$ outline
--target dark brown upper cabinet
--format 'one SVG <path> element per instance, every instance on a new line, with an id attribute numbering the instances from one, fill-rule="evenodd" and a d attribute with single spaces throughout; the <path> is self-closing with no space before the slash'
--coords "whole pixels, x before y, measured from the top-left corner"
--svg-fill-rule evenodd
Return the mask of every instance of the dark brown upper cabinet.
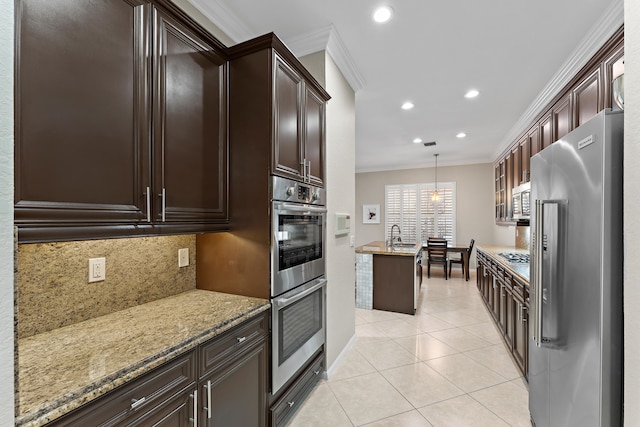
<path id="1" fill-rule="evenodd" d="M 540 142 L 539 140 L 540 151 L 551 145 L 553 141 L 552 138 L 552 117 L 551 113 L 546 114 L 541 120 L 539 124 L 540 130 Z"/>
<path id="2" fill-rule="evenodd" d="M 154 161 L 154 190 L 153 219 L 155 223 L 188 222 L 224 222 L 227 218 L 227 66 L 226 56 L 210 42 L 196 35 L 184 25 L 164 13 L 154 9 L 156 32 L 154 59 L 153 145 Z"/>
<path id="3" fill-rule="evenodd" d="M 600 68 L 598 68 L 590 74 L 572 90 L 574 119 L 574 128 L 578 127 L 593 117 L 604 108 L 602 92 L 601 73 Z"/>
<path id="4" fill-rule="evenodd" d="M 552 107 L 553 129 L 553 140 L 554 142 L 566 135 L 573 129 L 571 117 L 572 117 L 571 97 L 568 95 L 561 99 Z"/>
<path id="5" fill-rule="evenodd" d="M 240 168 L 268 174 L 279 175 L 320 186 L 324 186 L 325 152 L 325 105 L 330 97 L 326 92 L 274 34 L 268 34 L 230 48 L 230 122 L 233 144 L 248 144 Z M 247 154 L 262 152 L 263 144 L 271 148 L 269 158 L 270 165 L 268 169 L 261 167 L 249 169 Z"/>
<path id="6" fill-rule="evenodd" d="M 21 0 L 17 2 L 15 197 L 15 217 L 20 242 L 54 241 L 225 229 L 228 223 L 227 202 L 227 137 L 226 133 L 227 69 L 224 48 L 167 2 L 159 1 L 157 5 L 141 0 L 102 0 L 89 3 L 73 1 Z"/>

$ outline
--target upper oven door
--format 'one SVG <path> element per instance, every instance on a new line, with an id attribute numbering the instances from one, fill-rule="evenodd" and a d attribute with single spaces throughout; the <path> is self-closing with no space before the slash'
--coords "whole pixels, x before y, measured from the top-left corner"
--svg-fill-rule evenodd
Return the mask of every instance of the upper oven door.
<path id="1" fill-rule="evenodd" d="M 271 270 L 272 280 L 272 296 L 276 296 L 299 285 L 325 274 L 325 235 L 326 211 L 325 207 L 274 201 L 273 206 L 272 266 Z"/>

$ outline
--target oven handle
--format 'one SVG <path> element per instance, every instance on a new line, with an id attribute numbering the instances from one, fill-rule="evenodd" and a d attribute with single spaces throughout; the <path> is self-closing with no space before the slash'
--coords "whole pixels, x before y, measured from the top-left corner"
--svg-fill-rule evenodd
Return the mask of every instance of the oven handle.
<path id="1" fill-rule="evenodd" d="M 316 284 L 302 292 L 291 297 L 287 298 L 279 298 L 275 300 L 275 304 L 277 308 L 281 308 L 291 304 L 307 296 L 321 288 L 325 286 L 328 280 L 324 279 L 320 279 Z"/>
<path id="2" fill-rule="evenodd" d="M 326 207 L 320 207 L 305 205 L 300 205 L 288 203 L 283 203 L 275 205 L 276 209 L 281 209 L 293 211 L 298 212 L 309 212 L 322 213 L 326 213 L 327 211 Z"/>

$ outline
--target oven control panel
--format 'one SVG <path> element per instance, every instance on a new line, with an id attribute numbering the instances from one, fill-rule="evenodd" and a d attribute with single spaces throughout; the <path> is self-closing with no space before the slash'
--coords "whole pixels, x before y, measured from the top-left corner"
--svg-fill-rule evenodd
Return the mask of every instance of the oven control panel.
<path id="1" fill-rule="evenodd" d="M 325 189 L 304 183 L 277 176 L 273 176 L 272 198 L 273 200 L 307 204 L 319 205 L 323 206 L 326 204 Z"/>

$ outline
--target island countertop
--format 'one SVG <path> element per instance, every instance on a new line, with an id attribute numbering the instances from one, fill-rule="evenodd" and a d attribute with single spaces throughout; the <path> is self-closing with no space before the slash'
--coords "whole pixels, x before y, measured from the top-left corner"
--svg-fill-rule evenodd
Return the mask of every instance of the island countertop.
<path id="1" fill-rule="evenodd" d="M 355 250 L 356 253 L 366 254 L 383 255 L 415 256 L 422 250 L 422 244 L 403 244 L 400 246 L 387 246 L 385 242 L 381 241 L 374 241 L 358 247 Z"/>
<path id="2" fill-rule="evenodd" d="M 193 290 L 23 339 L 19 340 L 18 359 L 18 391 L 19 409 L 17 426 L 40 426 L 146 373 L 152 369 L 190 350 L 252 317 L 271 308 L 268 300 L 201 290 Z"/>

